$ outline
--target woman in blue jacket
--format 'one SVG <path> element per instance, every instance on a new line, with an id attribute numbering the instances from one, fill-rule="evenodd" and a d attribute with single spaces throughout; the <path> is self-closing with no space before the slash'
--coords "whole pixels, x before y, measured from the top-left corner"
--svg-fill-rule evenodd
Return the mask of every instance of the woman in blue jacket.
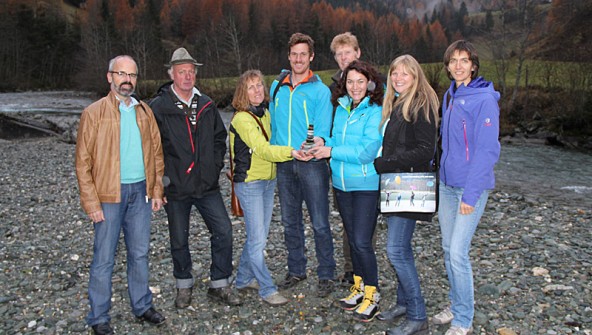
<path id="1" fill-rule="evenodd" d="M 390 65 L 386 92 L 382 115 L 382 125 L 384 132 L 382 156 L 374 161 L 375 168 L 380 173 L 405 172 L 426 172 L 431 170 L 436 144 L 439 100 L 436 93 L 430 86 L 417 60 L 409 55 L 403 55 L 396 58 Z M 388 226 L 387 249 L 387 256 L 395 269 L 398 283 L 396 304 L 391 308 L 383 312 L 376 318 L 380 320 L 389 321 L 401 316 L 406 316 L 405 320 L 398 326 L 387 331 L 387 335 L 412 335 L 427 334 L 428 328 L 426 309 L 412 250 L 412 240 L 417 220 L 431 221 L 433 214 L 402 212 L 395 215 L 386 216 Z M 411 203 L 416 194 L 412 190 Z"/>
<path id="2" fill-rule="evenodd" d="M 374 168 L 373 162 L 381 145 L 381 136 L 379 128 L 381 117 L 381 108 L 384 92 L 384 86 L 376 70 L 366 62 L 354 61 L 344 70 L 342 78 L 332 96 L 332 103 L 336 108 L 332 136 L 326 140 L 326 144 L 311 149 L 309 153 L 318 159 L 330 157 L 333 184 L 339 209 L 350 244 L 354 274 L 354 284 L 350 289 L 350 295 L 340 300 L 341 307 L 347 310 L 354 310 L 354 318 L 364 322 L 370 322 L 378 312 L 379 301 L 377 263 L 372 244 L 372 239 L 377 221 L 377 207 L 379 195 L 379 177 Z"/>
<path id="3" fill-rule="evenodd" d="M 440 198 L 438 214 L 442 236 L 442 244 L 446 269 L 450 286 L 449 297 L 451 305 L 432 318 L 435 324 L 452 323 L 445 335 L 463 335 L 472 333 L 472 324 L 474 313 L 474 298 L 473 277 L 469 253 L 471 241 L 479 221 L 484 211 L 490 189 L 494 188 L 494 166 L 500 155 L 499 132 L 499 110 L 498 101 L 500 96 L 491 83 L 478 76 L 479 60 L 476 49 L 470 42 L 459 40 L 450 45 L 444 55 L 444 62 L 447 73 L 452 82 L 443 99 L 442 110 L 443 116 L 441 125 L 442 147 L 443 152 L 441 160 L 440 177 Z"/>

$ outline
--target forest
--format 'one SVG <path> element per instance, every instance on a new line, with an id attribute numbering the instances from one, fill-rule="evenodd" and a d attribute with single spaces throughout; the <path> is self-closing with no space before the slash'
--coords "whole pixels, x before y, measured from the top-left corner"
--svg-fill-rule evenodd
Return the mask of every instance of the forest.
<path id="1" fill-rule="evenodd" d="M 587 23 L 592 14 L 592 2 L 560 0 L 306 0 L 3 0 L 0 8 L 0 91 L 51 89 L 72 89 L 106 93 L 105 71 L 109 59 L 118 54 L 129 54 L 138 61 L 141 96 L 151 96 L 156 85 L 166 79 L 164 64 L 168 63 L 173 50 L 183 45 L 204 66 L 199 68 L 198 79 L 236 77 L 246 69 L 257 68 L 270 76 L 289 66 L 287 59 L 287 42 L 291 34 L 298 31 L 311 35 L 315 41 L 315 59 L 312 65 L 314 71 L 333 70 L 337 68 L 329 48 L 332 36 L 349 30 L 358 37 L 362 50 L 362 58 L 376 65 L 385 66 L 398 55 L 409 52 L 424 64 L 435 63 L 428 73 L 436 90 L 442 77 L 441 61 L 444 50 L 452 41 L 463 38 L 473 41 L 479 47 L 481 59 L 490 60 L 496 86 L 502 93 L 504 111 L 510 126 L 535 114 L 529 108 L 533 96 L 549 102 L 547 107 L 538 103 L 536 108 L 546 110 L 549 115 L 566 114 L 569 120 L 561 124 L 584 124 L 584 133 L 592 129 L 591 82 L 592 27 Z M 548 94 L 559 90 L 568 105 L 558 111 Z M 231 87 L 206 87 L 206 92 L 227 100 Z M 534 84 L 534 74 L 547 77 L 546 85 Z M 555 76 L 569 68 L 568 81 Z M 546 62 L 536 66 L 528 65 L 533 61 Z M 198 81 L 202 88 L 208 82 Z"/>

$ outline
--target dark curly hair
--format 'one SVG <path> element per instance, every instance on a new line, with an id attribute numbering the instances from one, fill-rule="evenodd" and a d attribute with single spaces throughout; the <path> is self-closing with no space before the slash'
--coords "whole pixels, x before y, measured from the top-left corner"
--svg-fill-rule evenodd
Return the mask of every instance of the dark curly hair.
<path id="1" fill-rule="evenodd" d="M 331 101 L 334 106 L 337 106 L 339 98 L 348 94 L 346 86 L 347 78 L 349 71 L 355 70 L 365 76 L 369 81 L 374 82 L 375 86 L 374 90 L 369 90 L 366 95 L 370 97 L 370 102 L 378 106 L 382 106 L 384 94 L 384 85 L 377 70 L 371 64 L 358 60 L 357 60 L 350 63 L 344 70 L 341 78 L 332 94 Z"/>

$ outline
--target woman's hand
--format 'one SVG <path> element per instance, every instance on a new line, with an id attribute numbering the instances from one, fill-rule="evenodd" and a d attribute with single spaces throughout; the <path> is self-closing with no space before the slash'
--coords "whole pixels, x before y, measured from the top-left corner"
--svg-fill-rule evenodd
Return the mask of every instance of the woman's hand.
<path id="1" fill-rule="evenodd" d="M 306 155 L 314 156 L 314 158 L 319 159 L 327 158 L 331 157 L 331 155 L 332 147 L 322 146 L 316 146 L 308 151 Z"/>
<path id="2" fill-rule="evenodd" d="M 474 209 L 475 209 L 474 207 L 467 204 L 463 202 L 461 202 L 460 209 L 460 213 L 463 215 L 467 215 L 473 213 Z"/>
<path id="3" fill-rule="evenodd" d="M 308 161 L 314 157 L 312 155 L 308 155 L 302 151 L 300 150 L 295 150 L 293 149 L 291 153 L 292 157 L 295 159 L 302 161 Z"/>

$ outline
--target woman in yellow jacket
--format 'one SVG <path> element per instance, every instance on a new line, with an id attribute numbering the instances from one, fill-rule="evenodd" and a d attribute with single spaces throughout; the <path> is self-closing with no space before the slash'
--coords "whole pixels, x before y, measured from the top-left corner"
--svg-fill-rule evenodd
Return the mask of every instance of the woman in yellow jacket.
<path id="1" fill-rule="evenodd" d="M 276 181 L 276 162 L 288 161 L 294 158 L 308 160 L 300 152 L 288 146 L 280 146 L 270 145 L 269 140 L 271 135 L 270 116 L 267 107 L 269 95 L 264 83 L 264 78 L 261 72 L 257 70 L 248 70 L 239 77 L 232 104 L 236 111 L 230 126 L 230 146 L 233 162 L 233 180 L 236 193 L 244 213 L 247 238 L 241 256 L 236 281 L 237 289 L 257 289 L 263 301 L 273 306 L 286 304 L 289 300 L 279 294 L 265 262 L 264 255 L 272 214 Z"/>

